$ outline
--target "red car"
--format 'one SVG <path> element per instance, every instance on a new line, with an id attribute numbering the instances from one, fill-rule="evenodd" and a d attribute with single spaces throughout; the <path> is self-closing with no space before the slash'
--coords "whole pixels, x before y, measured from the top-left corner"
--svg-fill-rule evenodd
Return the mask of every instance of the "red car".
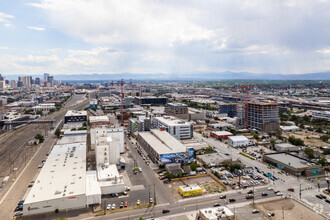
<path id="1" fill-rule="evenodd" d="M 286 189 L 289 191 L 294 192 L 294 188 L 288 188 L 290 189 Z"/>
<path id="2" fill-rule="evenodd" d="M 166 178 L 165 176 L 158 177 L 160 178 L 158 179 L 162 180 Z"/>
<path id="3" fill-rule="evenodd" d="M 128 206 L 128 202 L 126 201 L 125 200 L 124 207 L 127 207 Z"/>

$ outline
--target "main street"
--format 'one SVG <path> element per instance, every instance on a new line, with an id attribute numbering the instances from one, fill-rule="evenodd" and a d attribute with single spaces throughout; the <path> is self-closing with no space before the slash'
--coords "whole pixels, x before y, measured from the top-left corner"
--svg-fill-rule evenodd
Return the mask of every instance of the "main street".
<path id="1" fill-rule="evenodd" d="M 226 193 L 218 194 L 203 197 L 197 197 L 184 199 L 174 203 L 168 204 L 162 204 L 147 208 L 142 209 L 138 209 L 101 216 L 95 217 L 90 217 L 86 214 L 71 217 L 70 219 L 76 219 L 74 220 L 83 219 L 109 219 L 113 220 L 130 219 L 137 219 L 140 217 L 147 218 L 165 216 L 177 214 L 185 212 L 197 211 L 197 210 L 209 207 L 213 207 L 213 203 L 219 203 L 223 206 L 234 205 L 238 206 L 247 203 L 251 203 L 254 201 L 250 199 L 248 200 L 245 198 L 247 194 L 247 190 L 241 190 L 239 191 L 231 191 Z M 273 191 L 267 191 L 267 186 L 261 188 L 255 189 L 255 201 L 262 199 L 269 198 L 277 197 Z M 161 213 L 164 208 L 170 210 L 170 213 L 166 214 Z M 227 202 L 230 197 L 237 200 L 232 203 Z M 219 199 L 220 195 L 225 195 L 228 197 L 225 199 Z M 268 196 L 262 196 L 261 193 L 266 191 L 268 192 Z"/>
<path id="2" fill-rule="evenodd" d="M 15 181 L 10 184 L 7 184 L 5 188 L 1 191 L 0 210 L 0 219 L 11 219 L 13 215 L 14 210 L 18 203 L 24 196 L 28 188 L 27 187 L 30 182 L 35 178 L 39 170 L 37 165 L 41 164 L 42 160 L 46 159 L 46 154 L 50 152 L 57 139 L 52 130 L 44 142 L 38 149 L 29 162 L 28 160 L 26 165 L 17 177 Z M 51 116 L 53 116 L 57 124 L 62 120 L 68 108 L 69 109 L 80 109 L 84 107 L 88 104 L 88 100 L 83 100 L 85 96 L 77 95 L 79 96 L 74 95 L 74 97 L 67 103 L 65 107 L 55 114 Z"/>

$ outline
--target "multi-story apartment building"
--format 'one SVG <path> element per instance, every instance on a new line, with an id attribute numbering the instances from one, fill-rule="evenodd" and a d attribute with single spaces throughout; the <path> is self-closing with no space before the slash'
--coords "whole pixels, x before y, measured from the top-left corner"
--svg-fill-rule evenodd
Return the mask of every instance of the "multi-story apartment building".
<path id="1" fill-rule="evenodd" d="M 187 119 L 189 117 L 188 106 L 186 104 L 180 103 L 167 103 L 165 107 L 165 112 L 167 115 L 176 116 L 186 116 Z M 185 117 L 181 117 L 179 118 L 183 118 Z"/>
<path id="2" fill-rule="evenodd" d="M 275 132 L 280 129 L 279 128 L 280 123 L 278 122 L 280 121 L 279 114 L 279 104 L 277 103 L 259 103 L 249 102 L 247 105 L 247 111 L 248 127 L 253 128 L 266 133 Z"/>

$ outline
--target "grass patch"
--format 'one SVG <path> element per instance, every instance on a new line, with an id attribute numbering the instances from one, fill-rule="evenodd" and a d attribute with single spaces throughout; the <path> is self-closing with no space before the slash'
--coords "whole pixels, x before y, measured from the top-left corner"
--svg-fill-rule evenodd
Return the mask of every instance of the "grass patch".
<path id="1" fill-rule="evenodd" d="M 241 152 L 239 152 L 239 154 L 252 160 L 254 160 L 256 159 L 252 157 Z"/>

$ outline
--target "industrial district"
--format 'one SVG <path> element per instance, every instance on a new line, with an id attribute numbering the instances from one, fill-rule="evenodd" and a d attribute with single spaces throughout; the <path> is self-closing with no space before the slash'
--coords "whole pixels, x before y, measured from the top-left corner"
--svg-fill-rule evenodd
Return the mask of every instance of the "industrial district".
<path id="1" fill-rule="evenodd" d="M 0 76 L 0 219 L 151 219 L 204 220 L 227 219 L 233 220 L 292 219 L 320 220 L 330 218 L 329 166 L 330 162 L 330 91 L 329 82 L 303 81 L 195 81 L 151 81 L 122 80 L 85 83 L 63 82 L 46 73 L 43 78 L 21 77 L 17 80 L 6 80 L 5 76 Z"/>

